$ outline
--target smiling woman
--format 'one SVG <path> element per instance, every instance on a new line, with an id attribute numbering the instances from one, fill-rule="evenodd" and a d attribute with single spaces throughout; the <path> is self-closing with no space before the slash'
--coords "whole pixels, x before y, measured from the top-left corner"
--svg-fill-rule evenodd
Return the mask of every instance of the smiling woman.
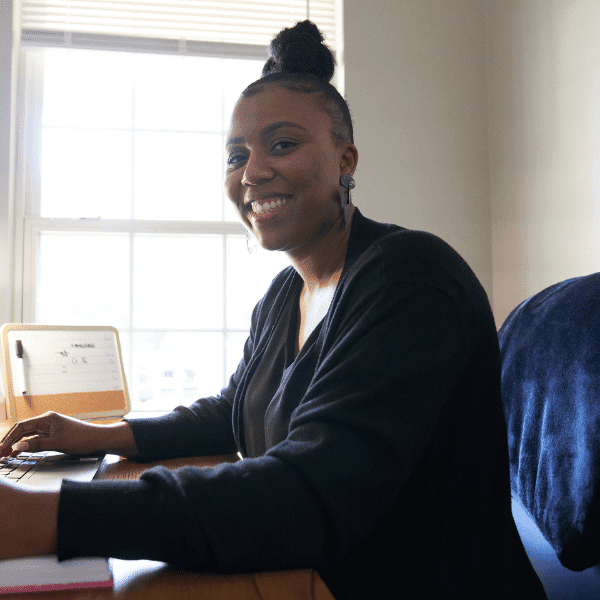
<path id="1" fill-rule="evenodd" d="M 132 482 L 64 482 L 59 496 L 38 497 L 0 487 L 0 504 L 36 508 L 44 523 L 25 510 L 22 522 L 11 518 L 11 542 L 0 524 L 0 555 L 32 551 L 15 540 L 41 532 L 34 550 L 55 548 L 60 558 L 91 555 L 162 560 L 189 569 L 224 573 L 315 568 L 337 600 L 401 597 L 412 600 L 538 600 L 546 597 L 521 544 L 511 513 L 507 443 L 500 393 L 500 364 L 496 328 L 486 294 L 468 265 L 445 242 L 430 234 L 370 220 L 351 204 L 349 195 L 358 159 L 347 104 L 329 83 L 334 60 L 313 23 L 304 22 L 277 35 L 261 79 L 249 86 L 237 102 L 228 136 L 226 192 L 245 225 L 265 248 L 286 253 L 293 264 L 276 277 L 252 313 L 252 326 L 238 367 L 222 392 L 154 419 L 130 419 L 111 426 L 88 425 L 53 413 L 15 426 L 0 448 L 3 455 L 19 450 L 21 438 L 30 433 L 29 449 L 110 450 L 145 460 L 239 452 L 244 460 L 210 470 L 153 468 Z"/>
<path id="2" fill-rule="evenodd" d="M 234 112 L 230 133 L 233 142 L 228 144 L 228 165 L 226 177 L 226 192 L 240 213 L 242 219 L 265 248 L 287 251 L 293 260 L 314 253 L 314 245 L 327 235 L 336 236 L 344 234 L 341 227 L 340 176 L 355 171 L 358 155 L 353 144 L 338 145 L 332 136 L 329 116 L 321 110 L 317 99 L 312 96 L 305 96 L 278 86 L 268 86 L 264 91 L 239 101 Z"/>

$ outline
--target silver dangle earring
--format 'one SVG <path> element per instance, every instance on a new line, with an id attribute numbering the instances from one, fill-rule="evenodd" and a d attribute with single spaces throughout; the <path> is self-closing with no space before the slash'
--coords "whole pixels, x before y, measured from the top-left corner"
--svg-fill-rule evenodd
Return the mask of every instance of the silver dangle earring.
<path id="1" fill-rule="evenodd" d="M 251 234 L 249 230 L 246 229 L 246 241 L 247 249 L 248 253 L 252 255 L 256 253 L 258 248 L 258 244 L 255 237 Z"/>
<path id="2" fill-rule="evenodd" d="M 356 184 L 351 174 L 345 174 L 340 177 L 340 184 L 343 188 L 341 201 L 342 215 L 342 228 L 345 228 L 348 221 L 348 217 L 350 197 L 350 190 L 354 189 Z"/>

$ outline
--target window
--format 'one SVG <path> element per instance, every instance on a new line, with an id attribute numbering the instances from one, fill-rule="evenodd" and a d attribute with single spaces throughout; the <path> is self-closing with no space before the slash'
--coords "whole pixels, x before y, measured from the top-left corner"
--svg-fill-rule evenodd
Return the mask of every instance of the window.
<path id="1" fill-rule="evenodd" d="M 276 253 L 248 256 L 244 233 L 223 193 L 224 162 L 223 155 L 224 137 L 231 108 L 242 88 L 259 76 L 262 61 L 208 57 L 165 56 L 139 53 L 48 48 L 23 50 L 29 88 L 22 100 L 35 99 L 27 109 L 30 130 L 42 132 L 38 144 L 28 144 L 25 178 L 40 181 L 39 187 L 26 186 L 25 244 L 30 260 L 23 265 L 33 291 L 22 299 L 25 321 L 67 324 L 111 324 L 119 328 L 133 407 L 138 410 L 162 410 L 219 390 L 236 366 L 249 326 L 250 310 L 277 271 L 285 266 L 285 257 Z"/>
<path id="2" fill-rule="evenodd" d="M 251 11 L 242 18 L 240 4 L 224 1 L 228 11 L 214 11 L 214 2 L 153 2 L 145 14 L 144 0 L 119 1 L 119 11 L 100 14 L 111 2 L 98 3 L 95 11 L 88 2 L 23 0 L 21 7 L 22 42 L 20 55 L 17 174 L 16 181 L 16 318 L 26 322 L 115 325 L 119 331 L 133 410 L 164 410 L 218 392 L 236 368 L 248 332 L 251 312 L 276 273 L 288 264 L 285 255 L 262 251 L 249 255 L 244 230 L 224 193 L 224 138 L 233 106 L 244 86 L 258 78 L 266 56 L 265 45 L 275 32 L 306 17 L 307 1 L 250 0 L 242 9 Z M 334 39 L 333 2 L 311 0 L 317 23 Z"/>

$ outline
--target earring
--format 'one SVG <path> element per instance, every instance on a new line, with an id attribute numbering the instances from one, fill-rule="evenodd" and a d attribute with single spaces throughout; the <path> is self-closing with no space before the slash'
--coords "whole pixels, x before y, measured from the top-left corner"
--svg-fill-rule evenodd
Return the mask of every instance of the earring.
<path id="1" fill-rule="evenodd" d="M 340 185 L 344 188 L 342 194 L 341 202 L 342 214 L 342 228 L 345 228 L 348 220 L 348 216 L 350 197 L 350 190 L 355 188 L 355 181 L 351 174 L 345 174 L 340 177 Z"/>
<path id="2" fill-rule="evenodd" d="M 255 237 L 251 235 L 250 231 L 246 229 L 246 241 L 247 249 L 248 253 L 252 255 L 256 253 L 258 248 L 258 244 Z"/>

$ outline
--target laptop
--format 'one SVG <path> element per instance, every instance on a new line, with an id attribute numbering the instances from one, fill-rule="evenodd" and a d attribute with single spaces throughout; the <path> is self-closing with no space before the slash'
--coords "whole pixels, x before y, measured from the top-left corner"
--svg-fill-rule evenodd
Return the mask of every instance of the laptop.
<path id="1" fill-rule="evenodd" d="M 36 416 L 51 410 L 91 422 L 109 423 L 118 421 L 131 410 L 117 329 L 109 326 L 68 326 L 10 323 L 0 326 L 0 346 L 2 382 L 0 401 L 0 410 L 5 407 L 5 415 L 0 415 L 13 423 Z M 0 458 L 0 476 L 19 485 L 35 486 L 50 490 L 58 490 L 63 479 L 91 481 L 102 463 L 103 455 L 67 455 L 56 452 L 23 453 L 14 458 Z"/>
<path id="2" fill-rule="evenodd" d="M 63 478 L 80 481 L 92 481 L 102 462 L 103 454 L 85 455 L 69 455 L 52 451 L 34 453 L 22 452 L 16 457 L 8 457 L 0 459 L 0 477 L 18 485 L 39 487 L 49 491 L 59 491 Z"/>

